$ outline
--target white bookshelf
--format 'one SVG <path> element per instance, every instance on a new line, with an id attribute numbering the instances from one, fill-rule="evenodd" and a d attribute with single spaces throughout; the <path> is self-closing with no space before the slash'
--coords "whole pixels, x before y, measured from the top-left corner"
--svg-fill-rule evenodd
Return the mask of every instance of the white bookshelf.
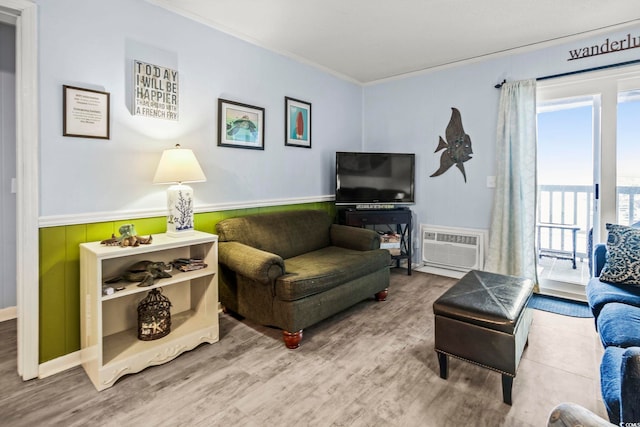
<path id="1" fill-rule="evenodd" d="M 138 372 L 150 366 L 165 363 L 203 343 L 218 342 L 219 334 L 217 271 L 218 267 L 217 236 L 197 231 L 185 237 L 170 237 L 164 234 L 153 235 L 153 244 L 134 247 L 105 246 L 97 242 L 80 244 L 81 294 L 81 329 L 82 365 L 96 388 L 102 390 L 111 387 L 121 376 Z M 152 286 L 139 287 L 137 283 L 121 282 L 111 286 L 125 286 L 125 288 L 110 295 L 103 295 L 102 286 L 105 280 L 120 275 L 131 265 L 143 260 L 169 262 L 179 258 L 200 258 L 207 264 L 206 268 L 188 272 L 173 269 L 171 278 L 159 279 Z M 162 288 L 162 294 L 171 300 L 171 332 L 165 337 L 150 342 L 137 339 L 137 305 L 153 288 Z"/>

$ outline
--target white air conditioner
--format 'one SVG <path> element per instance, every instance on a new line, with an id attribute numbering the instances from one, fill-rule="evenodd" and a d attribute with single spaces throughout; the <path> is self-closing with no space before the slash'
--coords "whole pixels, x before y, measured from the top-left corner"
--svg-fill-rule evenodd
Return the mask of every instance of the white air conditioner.
<path id="1" fill-rule="evenodd" d="M 484 266 L 484 249 L 485 231 L 479 230 L 438 227 L 426 225 L 421 225 L 422 259 L 424 266 L 447 270 L 453 270 L 459 272 L 466 272 L 472 270 L 482 270 Z"/>

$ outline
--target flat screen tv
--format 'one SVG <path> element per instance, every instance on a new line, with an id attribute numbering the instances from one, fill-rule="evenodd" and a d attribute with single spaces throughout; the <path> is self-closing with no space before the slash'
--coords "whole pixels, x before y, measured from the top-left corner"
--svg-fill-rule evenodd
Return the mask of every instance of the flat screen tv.
<path id="1" fill-rule="evenodd" d="M 375 153 L 353 152 L 336 152 L 336 182 L 335 201 L 339 205 L 380 204 L 390 204 L 397 205 L 415 203 L 414 185 L 415 173 L 415 155 L 407 153 Z"/>

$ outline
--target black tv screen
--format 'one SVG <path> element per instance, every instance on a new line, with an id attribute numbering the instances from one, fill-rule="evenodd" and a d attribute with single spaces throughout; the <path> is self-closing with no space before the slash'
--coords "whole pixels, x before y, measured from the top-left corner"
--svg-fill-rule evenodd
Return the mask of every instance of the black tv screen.
<path id="1" fill-rule="evenodd" d="M 345 205 L 356 204 L 411 204 L 415 202 L 414 193 L 415 163 L 415 155 L 407 153 L 374 153 L 352 152 L 336 152 L 336 187 L 335 196 L 336 204 Z"/>

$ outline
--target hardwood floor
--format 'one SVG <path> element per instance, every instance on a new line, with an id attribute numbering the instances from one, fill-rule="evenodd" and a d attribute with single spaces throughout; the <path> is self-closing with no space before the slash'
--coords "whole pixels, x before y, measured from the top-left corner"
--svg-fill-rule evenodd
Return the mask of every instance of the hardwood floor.
<path id="1" fill-rule="evenodd" d="M 281 340 L 281 332 L 221 314 L 220 342 L 212 345 L 203 345 L 165 365 L 149 368 L 139 374 L 126 376 L 109 389 L 97 393 L 82 368 L 78 367 L 44 379 L 22 382 L 16 372 L 16 321 L 0 322 L 0 424 L 8 426 L 60 425 L 65 426 L 223 426 L 545 426 L 549 411 L 558 403 L 570 400 L 607 417 L 599 396 L 599 362 L 602 351 L 591 319 L 571 318 L 535 310 L 529 340 L 513 386 L 513 406 L 502 403 L 500 374 L 451 358 L 448 380 L 439 379 L 437 358 L 433 348 L 433 301 L 454 283 L 454 279 L 417 272 L 407 277 L 406 270 L 394 269 L 387 302 L 377 302 L 371 298 L 305 331 L 301 348 L 287 351 Z"/>

